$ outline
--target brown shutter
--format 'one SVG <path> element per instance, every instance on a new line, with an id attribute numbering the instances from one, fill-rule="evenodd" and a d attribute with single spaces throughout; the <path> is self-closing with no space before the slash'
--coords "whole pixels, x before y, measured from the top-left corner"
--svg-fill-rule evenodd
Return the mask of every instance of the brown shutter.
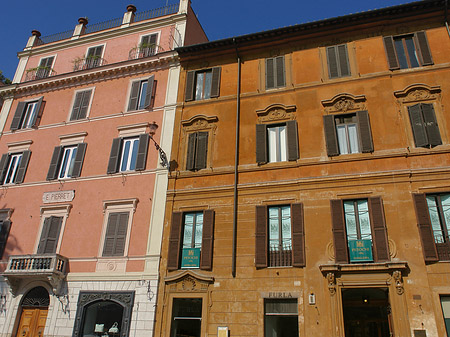
<path id="1" fill-rule="evenodd" d="M 293 121 L 290 121 L 286 122 L 287 136 L 287 143 L 288 160 L 290 161 L 294 161 L 298 159 L 299 158 L 298 143 L 298 136 L 297 123 L 294 119 Z"/>
<path id="2" fill-rule="evenodd" d="M 266 70 L 265 74 L 266 80 L 266 89 L 271 89 L 275 87 L 275 77 L 274 64 L 274 60 L 273 58 L 270 58 L 266 59 Z"/>
<path id="3" fill-rule="evenodd" d="M 119 212 L 117 213 L 110 213 L 108 219 L 102 256 L 123 256 L 125 247 L 126 237 L 128 226 L 129 212 Z"/>
<path id="4" fill-rule="evenodd" d="M 285 61 L 284 56 L 280 56 L 275 59 L 276 65 L 275 63 L 276 69 L 276 87 L 284 87 L 285 85 Z"/>
<path id="5" fill-rule="evenodd" d="M 418 54 L 420 55 L 421 63 L 422 66 L 431 65 L 433 64 L 433 61 L 427 38 L 425 30 L 420 32 L 416 32 L 415 35 L 415 41 L 416 45 L 418 48 Z"/>
<path id="6" fill-rule="evenodd" d="M 58 241 L 62 222 L 63 218 L 61 217 L 51 216 L 46 218 L 45 218 L 40 240 L 37 253 L 40 254 L 54 254 L 56 251 Z"/>
<path id="7" fill-rule="evenodd" d="M 207 160 L 208 140 L 208 132 L 198 132 L 197 135 L 197 141 L 195 153 L 195 169 L 197 170 L 201 169 L 206 168 L 207 164 Z"/>
<path id="8" fill-rule="evenodd" d="M 19 102 L 14 115 L 13 119 L 11 123 L 10 130 L 16 130 L 20 128 L 20 124 L 22 120 L 23 116 L 23 114 L 27 105 L 27 103 L 25 102 Z"/>
<path id="9" fill-rule="evenodd" d="M 267 206 L 256 206 L 256 219 L 255 242 L 255 264 L 256 268 L 264 268 L 268 266 L 268 233 Z"/>
<path id="10" fill-rule="evenodd" d="M 327 116 L 323 116 L 324 126 L 324 131 L 326 143 L 327 152 L 328 156 L 338 156 L 339 154 L 339 149 L 337 139 L 335 123 L 335 120 L 333 115 L 325 115 Z"/>
<path id="11" fill-rule="evenodd" d="M 188 72 L 187 73 L 186 80 L 185 97 L 185 101 L 190 101 L 194 100 L 195 79 L 195 71 L 190 71 Z"/>
<path id="12" fill-rule="evenodd" d="M 86 149 L 87 145 L 86 143 L 80 143 L 77 145 L 76 156 L 74 162 L 74 163 L 71 176 L 73 178 L 79 177 L 81 175 L 81 171 L 84 159 Z"/>
<path id="13" fill-rule="evenodd" d="M 117 138 L 113 139 L 108 165 L 107 172 L 108 174 L 115 173 L 117 172 L 119 163 L 120 161 L 120 152 L 122 139 L 120 138 Z"/>
<path id="14" fill-rule="evenodd" d="M 422 103 L 421 106 L 423 117 L 426 132 L 428 137 L 428 141 L 429 145 L 434 146 L 441 145 L 442 142 L 435 114 L 433 104 Z"/>
<path id="15" fill-rule="evenodd" d="M 267 155 L 268 157 L 267 150 L 267 134 L 266 125 L 262 124 L 256 124 L 256 162 L 259 164 L 263 164 L 267 163 L 268 160 Z"/>
<path id="16" fill-rule="evenodd" d="M 35 127 L 40 124 L 39 123 L 42 115 L 42 111 L 43 105 L 42 106 L 43 101 L 43 97 L 40 97 L 37 102 L 36 107 L 36 112 L 34 116 L 34 118 L 31 122 L 32 127 Z"/>
<path id="17" fill-rule="evenodd" d="M 141 84 L 141 82 L 140 81 L 136 81 L 132 83 L 129 102 L 127 111 L 131 111 L 139 109 L 138 108 L 138 104 L 139 92 Z"/>
<path id="18" fill-rule="evenodd" d="M 155 85 L 155 76 L 153 75 L 149 77 L 147 81 L 147 87 L 145 95 L 145 99 L 144 104 L 145 108 L 151 108 L 153 101 Z"/>
<path id="19" fill-rule="evenodd" d="M 417 147 L 425 147 L 429 144 L 423 120 L 422 115 L 420 104 L 416 104 L 408 107 L 409 116 L 414 138 L 416 148 Z"/>
<path id="20" fill-rule="evenodd" d="M 27 150 L 26 150 L 24 151 L 23 151 L 21 159 L 18 167 L 17 170 L 16 176 L 14 180 L 14 183 L 19 184 L 19 183 L 23 183 L 25 174 L 26 172 L 29 161 L 31 155 L 31 151 Z"/>
<path id="21" fill-rule="evenodd" d="M 9 234 L 11 223 L 9 220 L 4 220 L 0 222 L 0 260 L 2 259 L 4 251 L 6 246 L 7 240 Z"/>
<path id="22" fill-rule="evenodd" d="M 215 215 L 213 210 L 205 210 L 203 213 L 203 226 L 201 254 L 200 269 L 205 270 L 212 270 L 213 252 L 214 228 L 214 215 Z"/>
<path id="23" fill-rule="evenodd" d="M 215 67 L 213 68 L 212 69 L 212 76 L 211 91 L 210 96 L 211 98 L 218 97 L 219 97 L 220 91 L 221 70 L 221 67 Z"/>
<path id="24" fill-rule="evenodd" d="M 374 151 L 371 132 L 370 123 L 369 118 L 368 111 L 358 111 L 357 116 L 359 127 L 359 128 L 362 150 L 363 153 L 373 152 Z"/>
<path id="25" fill-rule="evenodd" d="M 80 92 L 77 92 L 76 94 L 74 103 L 70 119 L 71 121 L 80 119 L 79 118 L 79 113 L 81 108 L 82 102 L 84 95 L 84 91 Z"/>
<path id="26" fill-rule="evenodd" d="M 78 114 L 77 119 L 82 119 L 86 118 L 89 105 L 92 92 L 92 90 L 87 90 L 83 92 L 83 94 L 81 102 L 80 107 Z"/>
<path id="27" fill-rule="evenodd" d="M 146 166 L 147 157 L 149 140 L 149 135 L 146 133 L 139 135 L 139 143 L 137 156 L 136 161 L 135 170 L 138 171 L 145 170 Z"/>
<path id="28" fill-rule="evenodd" d="M 180 257 L 181 241 L 181 234 L 183 226 L 183 212 L 173 212 L 172 215 L 171 228 L 170 232 L 168 252 L 167 267 L 169 271 L 177 270 L 179 266 Z"/>
<path id="29" fill-rule="evenodd" d="M 3 184 L 8 167 L 10 156 L 10 154 L 6 153 L 4 154 L 3 154 L 0 160 L 0 184 Z"/>
<path id="30" fill-rule="evenodd" d="M 63 152 L 63 147 L 61 146 L 57 146 L 56 148 L 55 146 L 53 153 L 46 180 L 53 180 L 57 178 L 58 170 L 61 159 Z"/>
<path id="31" fill-rule="evenodd" d="M 436 262 L 439 260 L 431 224 L 431 220 L 429 214 L 428 207 L 425 194 L 413 194 L 413 197 L 418 225 L 419 232 L 421 239 L 423 251 L 424 258 L 425 262 Z"/>
<path id="32" fill-rule="evenodd" d="M 336 46 L 331 46 L 333 47 L 327 47 L 326 49 L 328 66 L 329 76 L 330 79 L 339 77 L 338 62 L 337 57 Z"/>
<path id="33" fill-rule="evenodd" d="M 129 214 L 128 212 L 122 212 L 118 214 L 118 221 L 116 234 L 115 239 L 115 245 L 113 253 L 114 256 L 124 256 L 125 250 L 126 239 L 128 226 Z"/>
<path id="34" fill-rule="evenodd" d="M 293 267 L 305 267 L 305 245 L 304 222 L 304 215 L 303 206 L 302 202 L 297 204 L 291 204 L 292 214 L 292 236 L 293 248 L 292 246 L 293 254 Z"/>
<path id="35" fill-rule="evenodd" d="M 394 44 L 394 41 L 392 36 L 387 36 L 383 38 L 386 54 L 389 67 L 390 70 L 395 70 L 400 68 L 400 67 L 399 63 Z"/>
<path id="36" fill-rule="evenodd" d="M 390 259 L 389 248 L 388 243 L 387 232 L 382 202 L 382 199 L 379 197 L 373 197 L 368 199 L 369 205 L 369 210 L 372 227 L 373 234 L 374 238 L 373 243 L 375 254 L 375 261 L 378 262 L 389 261 Z"/>
<path id="37" fill-rule="evenodd" d="M 197 133 L 195 132 L 188 135 L 188 144 L 186 162 L 186 170 L 194 170 L 195 168 L 195 154 L 197 139 Z"/>
<path id="38" fill-rule="evenodd" d="M 337 46 L 337 51 L 339 62 L 340 77 L 349 76 L 351 75 L 349 62 L 348 55 L 347 46 L 348 45 L 345 44 Z"/>
<path id="39" fill-rule="evenodd" d="M 330 200 L 331 207 L 332 227 L 334 242 L 335 257 L 336 263 L 348 263 L 348 253 L 346 233 L 345 226 L 345 221 L 343 205 L 343 200 Z"/>

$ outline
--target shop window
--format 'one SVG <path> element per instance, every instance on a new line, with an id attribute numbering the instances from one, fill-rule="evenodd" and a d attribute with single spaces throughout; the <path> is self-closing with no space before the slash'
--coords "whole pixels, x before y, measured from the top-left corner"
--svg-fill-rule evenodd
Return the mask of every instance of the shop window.
<path id="1" fill-rule="evenodd" d="M 170 335 L 172 337 L 201 337 L 202 307 L 202 298 L 173 298 L 171 330 Z"/>
<path id="2" fill-rule="evenodd" d="M 298 314 L 298 308 L 297 299 L 264 299 L 264 337 L 276 337 L 280 336 L 287 337 L 299 337 Z"/>

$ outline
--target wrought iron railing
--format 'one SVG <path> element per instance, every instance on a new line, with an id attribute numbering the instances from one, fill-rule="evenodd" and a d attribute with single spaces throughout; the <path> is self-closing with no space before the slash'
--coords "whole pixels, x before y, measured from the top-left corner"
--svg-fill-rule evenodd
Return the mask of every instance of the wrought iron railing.
<path id="1" fill-rule="evenodd" d="M 179 8 L 179 4 L 177 3 L 173 4 L 159 8 L 151 10 L 140 12 L 135 14 L 135 20 L 133 21 L 137 22 L 162 16 L 174 14 L 178 12 Z"/>
<path id="2" fill-rule="evenodd" d="M 52 69 L 48 67 L 38 68 L 40 67 L 37 68 L 26 70 L 25 81 L 30 81 L 49 77 L 57 75 L 57 73 Z"/>
<path id="3" fill-rule="evenodd" d="M 100 31 L 117 27 L 121 25 L 123 19 L 121 18 L 115 18 L 117 19 L 113 19 L 106 21 L 102 22 L 91 25 L 87 25 L 86 27 L 85 34 L 93 33 L 96 32 Z"/>
<path id="4" fill-rule="evenodd" d="M 68 262 L 68 259 L 58 254 L 52 255 L 33 255 L 15 256 L 11 256 L 9 260 L 7 270 L 6 268 L 5 274 L 21 274 L 52 273 L 56 273 L 65 274 Z"/>
<path id="5" fill-rule="evenodd" d="M 134 59 L 143 58 L 155 55 L 158 51 L 158 53 L 164 51 L 164 50 L 161 46 L 155 45 L 151 45 L 153 46 L 143 47 L 136 47 L 131 49 L 129 53 L 129 60 Z"/>
<path id="6" fill-rule="evenodd" d="M 99 67 L 107 64 L 106 60 L 102 58 L 93 57 L 86 57 L 88 58 L 84 58 L 74 61 L 74 71 L 78 71 L 88 69 Z"/>
<path id="7" fill-rule="evenodd" d="M 286 266 L 292 266 L 292 248 L 290 244 L 287 244 L 281 247 L 278 245 L 271 245 L 269 248 L 269 266 L 271 267 Z"/>
<path id="8" fill-rule="evenodd" d="M 73 36 L 74 29 L 72 29 L 67 31 L 54 34 L 42 37 L 38 40 L 39 42 L 37 43 L 38 45 L 51 43 L 54 42 L 70 38 Z"/>

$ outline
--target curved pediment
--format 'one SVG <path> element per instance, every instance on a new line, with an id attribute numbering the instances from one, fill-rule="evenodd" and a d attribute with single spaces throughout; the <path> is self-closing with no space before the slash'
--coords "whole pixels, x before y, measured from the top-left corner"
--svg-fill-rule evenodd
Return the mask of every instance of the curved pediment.
<path id="1" fill-rule="evenodd" d="M 296 110 L 296 106 L 294 105 L 287 106 L 279 103 L 275 103 L 270 105 L 263 109 L 256 110 L 258 117 L 259 122 L 282 121 L 295 119 L 294 113 Z"/>
<path id="2" fill-rule="evenodd" d="M 210 284 L 214 283 L 214 278 L 212 277 L 202 275 L 190 270 L 187 270 L 165 278 L 165 282 L 170 292 L 206 292 Z"/>
<path id="3" fill-rule="evenodd" d="M 365 103 L 366 99 L 365 95 L 360 95 L 356 96 L 352 94 L 348 93 L 341 93 L 336 95 L 332 98 L 327 100 L 322 100 L 321 102 L 325 109 L 325 113 L 344 113 L 348 111 L 354 111 L 367 110 Z"/>
<path id="4" fill-rule="evenodd" d="M 191 117 L 190 119 L 181 121 L 182 126 L 190 130 L 197 130 L 209 128 L 211 124 L 217 122 L 219 117 L 215 116 L 196 115 L 196 116 Z"/>
<path id="5" fill-rule="evenodd" d="M 417 102 L 426 100 L 430 100 L 437 99 L 441 91 L 440 86 L 430 86 L 426 84 L 419 83 L 410 85 L 404 89 L 399 91 L 395 91 L 394 94 L 398 99 L 401 103 L 408 102 Z"/>

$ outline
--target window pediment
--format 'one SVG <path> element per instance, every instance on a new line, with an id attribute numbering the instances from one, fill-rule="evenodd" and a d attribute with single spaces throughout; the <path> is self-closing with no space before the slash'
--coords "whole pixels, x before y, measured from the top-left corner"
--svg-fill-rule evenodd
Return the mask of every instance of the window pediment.
<path id="1" fill-rule="evenodd" d="M 214 123 L 218 122 L 218 118 L 219 117 L 215 116 L 196 115 L 189 119 L 190 120 L 185 120 L 181 122 L 182 125 L 186 131 L 194 131 L 213 128 Z"/>
<path id="2" fill-rule="evenodd" d="M 336 95 L 332 98 L 327 100 L 322 100 L 321 102 L 324 108 L 325 113 L 329 114 L 336 113 L 345 113 L 349 111 L 358 111 L 367 110 L 366 103 L 366 99 L 365 95 L 360 95 L 356 96 L 352 94 L 346 93 L 343 93 Z"/>
<path id="3" fill-rule="evenodd" d="M 276 122 L 281 121 L 294 120 L 295 118 L 294 112 L 296 111 L 296 106 L 294 105 L 287 106 L 283 104 L 276 103 L 270 105 L 265 108 L 256 111 L 258 118 L 258 123 Z"/>
<path id="4" fill-rule="evenodd" d="M 165 282 L 170 292 L 206 292 L 208 288 L 209 284 L 214 283 L 214 278 L 201 275 L 190 270 L 187 270 L 172 276 L 165 278 Z"/>
<path id="5" fill-rule="evenodd" d="M 399 103 L 407 103 L 424 101 L 431 100 L 436 100 L 440 95 L 441 90 L 440 86 L 430 86 L 426 84 L 413 84 L 400 91 L 394 91 L 394 96 L 398 99 Z"/>

